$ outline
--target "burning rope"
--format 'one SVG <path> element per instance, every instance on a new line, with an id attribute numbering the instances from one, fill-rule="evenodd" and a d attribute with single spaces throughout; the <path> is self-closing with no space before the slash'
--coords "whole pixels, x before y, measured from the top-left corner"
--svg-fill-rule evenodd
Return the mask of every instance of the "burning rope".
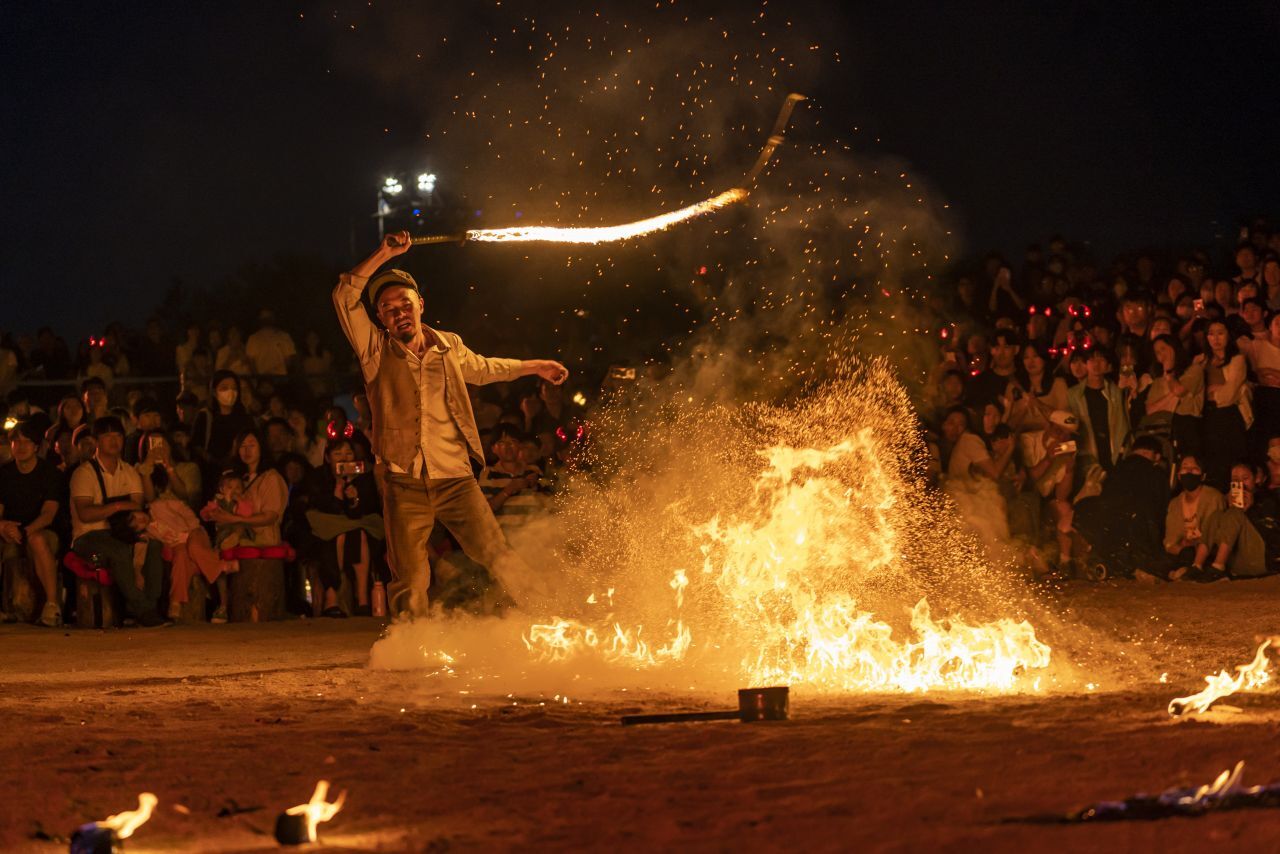
<path id="1" fill-rule="evenodd" d="M 746 199 L 759 175 L 782 140 L 795 104 L 804 99 L 803 95 L 793 93 L 788 96 L 779 113 L 772 132 L 755 163 L 746 176 L 744 186 L 731 189 L 698 203 L 667 213 L 628 223 L 610 226 L 572 227 L 536 226 L 469 230 L 459 234 L 418 236 L 411 240 L 412 245 L 473 241 L 488 242 L 529 242 L 533 241 L 590 244 L 618 241 L 665 229 L 679 223 Z"/>

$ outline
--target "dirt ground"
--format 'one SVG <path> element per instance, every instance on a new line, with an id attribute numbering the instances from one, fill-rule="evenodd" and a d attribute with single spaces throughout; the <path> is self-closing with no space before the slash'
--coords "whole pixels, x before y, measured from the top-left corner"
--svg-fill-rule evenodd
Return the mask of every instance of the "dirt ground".
<path id="1" fill-rule="evenodd" d="M 544 696 L 458 695 L 437 674 L 373 671 L 365 663 L 382 626 L 369 619 L 102 631 L 0 627 L 0 851 L 62 851 L 77 824 L 134 806 L 138 792 L 152 790 L 161 800 L 155 816 L 128 843 L 129 852 L 271 850 L 273 819 L 283 808 L 306 800 L 320 777 L 348 791 L 347 807 L 321 831 L 323 851 L 392 851 L 606 849 L 961 851 L 1098 850 L 1280 850 L 1280 811 L 1245 811 L 1160 821 L 1068 826 L 1009 821 L 1177 785 L 1202 784 L 1243 758 L 1246 784 L 1280 780 L 1280 692 L 1238 695 L 1199 719 L 1171 719 L 1164 709 L 1170 698 L 1199 690 L 1205 673 L 1249 661 L 1260 637 L 1280 631 L 1280 577 L 1252 583 L 1147 587 L 1123 584 L 1073 587 L 1057 604 L 1065 620 L 1132 643 L 1145 656 L 1131 678 L 1076 693 L 990 697 L 947 694 L 820 697 L 793 692 L 792 721 L 773 724 L 706 723 L 623 728 L 617 718 L 627 711 L 732 706 L 732 698 L 614 691 L 564 704 Z"/>

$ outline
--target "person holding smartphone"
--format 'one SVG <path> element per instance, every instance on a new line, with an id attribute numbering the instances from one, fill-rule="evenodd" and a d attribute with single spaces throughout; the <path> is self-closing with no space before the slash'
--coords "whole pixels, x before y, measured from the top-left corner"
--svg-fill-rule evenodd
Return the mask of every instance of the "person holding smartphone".
<path id="1" fill-rule="evenodd" d="M 381 564 L 383 556 L 384 521 L 382 503 L 372 471 L 365 460 L 360 459 L 359 447 L 349 438 L 340 437 L 327 445 L 324 465 L 317 470 L 307 494 L 306 518 L 312 537 L 308 553 L 318 562 L 323 590 L 322 616 L 339 618 L 347 616 L 338 600 L 343 574 L 350 572 L 353 581 L 355 616 L 371 616 L 370 581 L 373 568 Z"/>

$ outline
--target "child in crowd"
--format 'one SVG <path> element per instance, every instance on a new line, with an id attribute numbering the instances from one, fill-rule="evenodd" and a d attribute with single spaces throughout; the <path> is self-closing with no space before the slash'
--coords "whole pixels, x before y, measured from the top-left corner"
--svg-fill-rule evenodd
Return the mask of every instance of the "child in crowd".
<path id="1" fill-rule="evenodd" d="M 208 512 L 214 505 L 236 516 L 243 517 L 253 516 L 253 505 L 245 495 L 243 480 L 234 471 L 228 470 L 221 475 L 218 485 L 218 491 L 208 507 L 201 514 L 208 522 L 211 518 Z M 236 523 L 218 523 L 215 528 L 215 543 L 218 549 L 223 550 L 233 548 L 244 543 L 251 542 L 253 538 L 253 531 L 248 525 Z"/>

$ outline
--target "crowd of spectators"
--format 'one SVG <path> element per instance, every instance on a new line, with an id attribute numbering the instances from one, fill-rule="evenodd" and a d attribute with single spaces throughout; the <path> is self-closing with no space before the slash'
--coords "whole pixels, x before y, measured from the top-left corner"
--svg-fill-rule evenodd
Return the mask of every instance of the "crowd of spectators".
<path id="1" fill-rule="evenodd" d="M 933 306 L 940 320 L 941 356 L 928 385 L 923 415 L 940 479 L 968 520 L 995 540 L 1015 543 L 1037 576 L 1211 581 L 1259 576 L 1280 570 L 1280 235 L 1259 220 L 1244 232 L 1229 259 L 1194 252 L 1166 260 L 1147 253 L 1102 269 L 1060 239 L 1029 247 L 1018 270 L 997 253 L 987 257 L 980 270 L 958 277 Z"/>
<path id="2" fill-rule="evenodd" d="M 353 388 L 359 375 L 337 372 L 334 358 L 315 332 L 305 334 L 302 350 L 266 311 L 251 336 L 215 323 L 187 325 L 178 344 L 169 340 L 157 318 L 134 340 L 117 324 L 87 342 L 74 359 L 51 330 L 43 329 L 32 339 L 0 345 L 0 386 L 5 390 L 4 429 L 0 439 L 0 533 L 4 573 L 28 571 L 41 588 L 39 622 L 52 627 L 74 618 L 76 579 L 62 566 L 68 549 L 90 565 L 107 567 L 128 621 L 158 626 L 183 614 L 193 579 L 203 578 L 210 594 L 206 613 L 196 616 L 216 622 L 258 619 L 252 590 L 238 603 L 234 577 L 247 546 L 256 554 L 287 544 L 293 557 L 282 566 L 290 611 L 335 617 L 372 614 L 377 587 L 388 579 L 383 538 L 381 491 L 367 434 L 369 410 L 362 391 L 334 395 Z M 503 526 L 517 526 L 542 511 L 584 431 L 564 388 L 531 379 L 470 390 L 490 467 L 481 473 L 481 486 Z M 482 592 L 484 569 L 475 568 L 448 591 L 454 604 L 464 604 Z M 457 547 L 439 527 L 430 546 L 441 558 Z"/>
<path id="3" fill-rule="evenodd" d="M 1018 268 L 996 253 L 932 298 L 940 356 L 923 391 L 920 414 L 939 484 L 987 542 L 1010 545 L 1036 576 L 1208 581 L 1259 576 L 1280 570 L 1280 235 L 1258 220 L 1228 257 L 1137 255 L 1104 269 L 1061 239 L 1029 247 Z M 16 339 L 0 334 L 0 538 L 4 573 L 25 565 L 43 595 L 39 622 L 54 626 L 74 616 L 73 579 L 62 566 L 67 551 L 109 569 L 129 619 L 152 626 L 182 614 L 194 578 L 203 578 L 211 594 L 204 617 L 217 621 L 257 618 L 254 602 L 238 604 L 227 579 L 238 571 L 239 547 L 291 546 L 286 588 L 292 611 L 337 616 L 372 612 L 377 586 L 389 577 L 382 540 L 381 491 L 367 437 L 369 410 L 344 347 L 337 359 L 314 330 L 302 334 L 302 346 L 264 309 L 252 334 L 214 320 L 170 329 L 157 317 L 135 332 L 115 323 L 71 351 L 50 328 Z M 577 404 L 562 387 L 527 380 L 470 390 L 488 461 L 479 484 L 508 533 L 544 511 L 558 478 L 586 434 Z M 439 527 L 430 546 L 441 563 L 432 597 L 464 605 L 484 584 L 484 569 L 468 565 Z"/>

